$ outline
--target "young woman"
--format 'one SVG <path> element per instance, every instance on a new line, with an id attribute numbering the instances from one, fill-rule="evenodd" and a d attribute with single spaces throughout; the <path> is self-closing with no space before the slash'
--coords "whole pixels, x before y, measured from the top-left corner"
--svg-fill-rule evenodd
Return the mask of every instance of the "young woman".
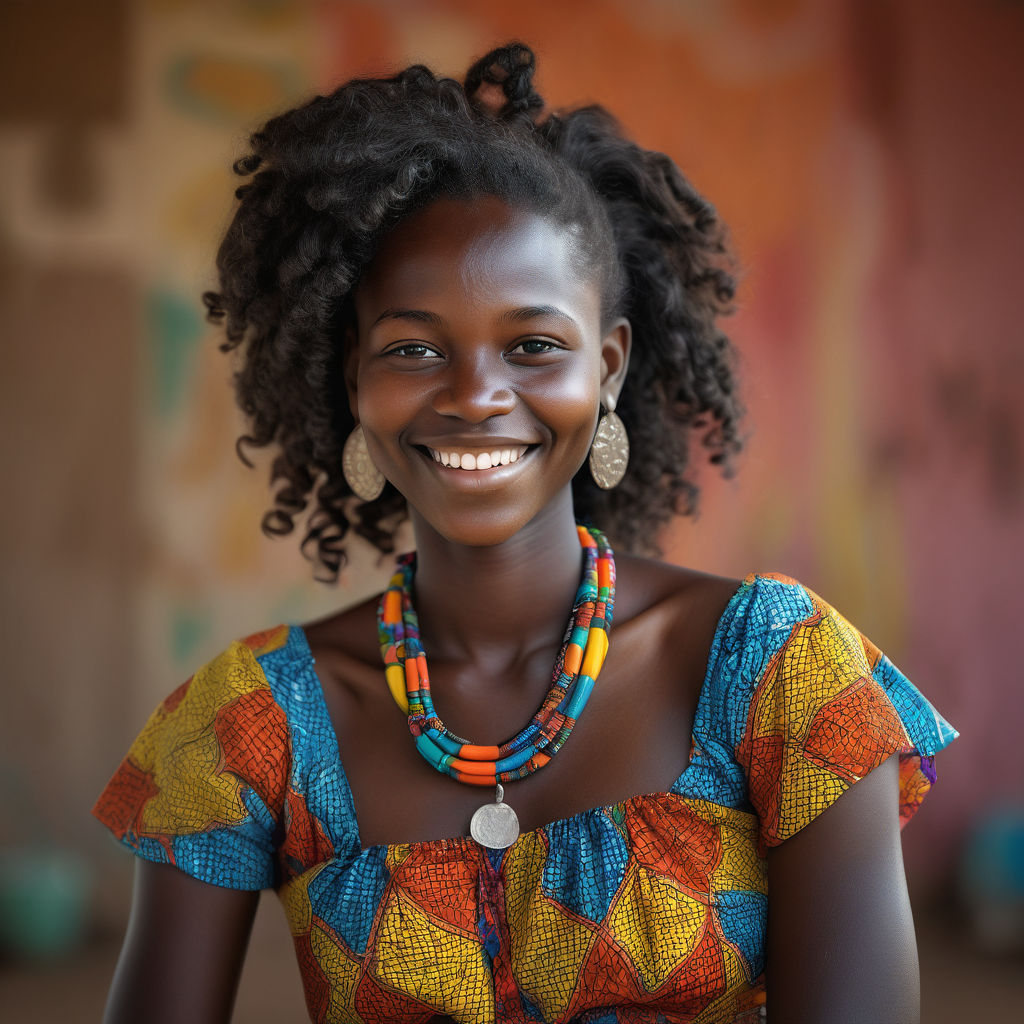
<path id="1" fill-rule="evenodd" d="M 739 449 L 732 350 L 716 324 L 733 299 L 719 220 L 667 157 L 633 145 L 599 106 L 545 116 L 528 47 L 511 44 L 481 59 L 462 85 L 415 66 L 390 79 L 357 80 L 267 123 L 235 170 L 248 179 L 219 257 L 220 288 L 206 303 L 242 356 L 236 384 L 254 446 L 277 446 L 275 503 L 263 529 L 285 534 L 312 503 L 303 549 L 331 576 L 342 563 L 350 529 L 389 553 L 397 524 L 411 516 L 416 544 L 381 597 L 305 626 L 283 625 L 232 644 L 159 706 L 96 806 L 96 815 L 139 855 L 133 912 L 106 1013 L 108 1022 L 228 1020 L 259 889 L 276 889 L 292 930 L 313 1021 L 749 1021 L 793 1022 L 909 1022 L 918 1019 L 918 972 L 898 831 L 933 781 L 932 756 L 956 735 L 896 667 L 827 603 L 792 579 L 774 573 L 726 580 L 645 558 L 668 516 L 694 508 L 688 456 L 693 438 L 721 466 Z"/>

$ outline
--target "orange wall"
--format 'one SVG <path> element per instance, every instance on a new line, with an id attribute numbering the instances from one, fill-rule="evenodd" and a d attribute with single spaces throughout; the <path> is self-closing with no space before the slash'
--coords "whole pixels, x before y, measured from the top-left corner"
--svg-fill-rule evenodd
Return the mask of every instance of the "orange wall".
<path id="1" fill-rule="evenodd" d="M 964 830 L 978 813 L 1024 789 L 1016 743 L 1022 720 L 1016 640 L 1024 501 L 1021 382 L 1014 278 L 1023 265 L 1021 179 L 1024 7 L 993 0 L 835 0 L 596 0 L 483 5 L 476 0 L 253 2 L 49 2 L 4 6 L 0 36 L 18 43 L 0 69 L 0 322 L 4 326 L 3 469 L 15 496 L 4 503 L 6 697 L 15 711 L 0 723 L 2 765 L 39 809 L 40 829 L 101 859 L 109 853 L 84 811 L 153 703 L 232 637 L 283 619 L 316 614 L 380 587 L 387 569 L 362 556 L 337 592 L 315 586 L 292 543 L 265 541 L 257 530 L 266 479 L 237 465 L 231 444 L 240 427 L 228 389 L 230 368 L 201 319 L 197 295 L 209 282 L 215 243 L 229 213 L 230 160 L 262 115 L 354 75 L 422 60 L 455 75 L 492 44 L 519 36 L 539 51 L 539 86 L 552 105 L 602 100 L 643 144 L 670 152 L 730 223 L 742 270 L 741 310 L 732 323 L 749 411 L 749 446 L 734 482 L 707 477 L 702 516 L 667 532 L 669 557 L 725 574 L 768 568 L 794 574 L 830 600 L 885 649 L 964 734 L 939 761 L 939 788 L 904 838 L 913 885 L 933 888 L 950 868 Z"/>

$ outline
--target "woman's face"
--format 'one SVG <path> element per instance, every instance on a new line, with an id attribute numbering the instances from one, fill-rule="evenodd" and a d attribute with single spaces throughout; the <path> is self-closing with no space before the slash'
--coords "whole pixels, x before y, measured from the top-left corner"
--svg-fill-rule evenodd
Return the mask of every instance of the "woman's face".
<path id="1" fill-rule="evenodd" d="M 526 526 L 557 498 L 564 499 L 572 479 L 588 454 L 602 400 L 618 395 L 628 356 L 629 326 L 624 320 L 601 332 L 599 287 L 581 267 L 571 230 L 490 196 L 465 200 L 439 200 L 401 223 L 384 241 L 355 293 L 357 337 L 349 339 L 345 376 L 353 414 L 362 425 L 373 462 L 406 498 L 413 512 L 447 539 L 472 546 L 498 544 Z"/>

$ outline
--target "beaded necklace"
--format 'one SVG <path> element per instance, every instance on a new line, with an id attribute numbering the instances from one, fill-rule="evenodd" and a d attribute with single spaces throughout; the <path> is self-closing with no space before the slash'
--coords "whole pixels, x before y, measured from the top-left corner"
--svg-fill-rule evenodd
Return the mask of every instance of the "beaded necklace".
<path id="1" fill-rule="evenodd" d="M 547 764 L 564 744 L 590 696 L 607 653 L 615 590 L 614 554 L 603 533 L 593 528 L 576 526 L 584 557 L 584 569 L 563 643 L 554 666 L 551 685 L 540 708 L 525 728 L 500 745 L 476 745 L 450 732 L 433 706 L 425 654 L 420 642 L 418 618 L 410 598 L 417 560 L 413 552 L 402 556 L 377 609 L 378 633 L 388 687 L 396 703 L 408 717 L 409 730 L 421 755 L 438 771 L 466 784 L 496 787 L 496 801 L 477 809 L 470 826 L 471 835 L 482 845 L 498 849 L 511 845 L 519 833 L 518 818 L 504 801 L 503 784 L 526 777 Z"/>

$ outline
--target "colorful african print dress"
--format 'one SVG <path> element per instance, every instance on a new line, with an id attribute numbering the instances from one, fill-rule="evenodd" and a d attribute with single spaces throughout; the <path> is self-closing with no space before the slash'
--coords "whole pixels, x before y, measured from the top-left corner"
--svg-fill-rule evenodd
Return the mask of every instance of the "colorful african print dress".
<path id="1" fill-rule="evenodd" d="M 425 1022 L 438 1013 L 462 1022 L 733 1022 L 758 1020 L 765 996 L 766 853 L 814 819 L 860 778 L 899 752 L 901 821 L 913 815 L 934 780 L 933 756 L 957 734 L 888 659 L 829 605 L 788 576 L 750 574 L 732 598 L 717 627 L 693 725 L 690 762 L 669 791 L 634 797 L 526 832 L 506 851 L 490 851 L 465 838 L 363 848 L 332 725 L 303 630 L 287 624 L 235 643 L 169 696 L 153 714 L 93 811 L 136 855 L 175 866 L 207 883 L 248 890 L 275 888 L 290 924 L 312 1020 L 319 1022 Z"/>

